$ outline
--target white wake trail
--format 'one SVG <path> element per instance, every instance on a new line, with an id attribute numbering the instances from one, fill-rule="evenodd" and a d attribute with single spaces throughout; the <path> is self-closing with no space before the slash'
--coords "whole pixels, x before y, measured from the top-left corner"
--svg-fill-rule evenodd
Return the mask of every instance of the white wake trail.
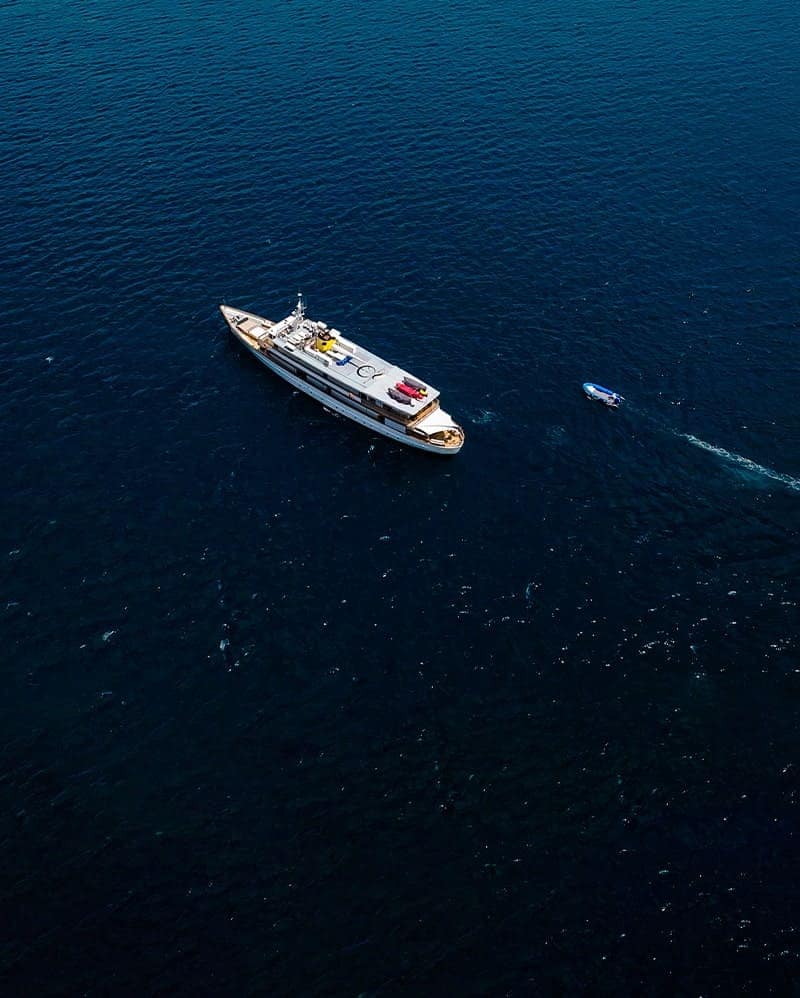
<path id="1" fill-rule="evenodd" d="M 774 480 L 781 483 L 792 490 L 800 492 L 800 479 L 782 473 L 761 465 L 745 457 L 709 443 L 689 434 L 679 434 L 685 439 L 695 446 L 712 453 L 749 471 Z"/>

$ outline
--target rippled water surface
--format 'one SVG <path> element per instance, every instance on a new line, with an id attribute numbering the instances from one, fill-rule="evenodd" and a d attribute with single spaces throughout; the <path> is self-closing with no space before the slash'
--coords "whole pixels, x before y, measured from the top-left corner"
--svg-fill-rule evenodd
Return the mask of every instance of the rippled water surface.
<path id="1" fill-rule="evenodd" d="M 0 743 L 0 969 L 5 994 L 718 994 L 788 992 L 800 971 L 798 811 L 800 415 L 797 387 L 800 133 L 800 17 L 796 3 L 420 0 L 65 4 L 32 0 L 0 6 L 0 227 L 2 482 L 0 528 L 3 704 Z M 261 369 L 229 341 L 216 306 L 223 301 L 279 318 L 302 287 L 310 312 L 436 384 L 468 435 L 463 453 L 448 462 L 407 450 L 329 414 Z M 617 388 L 628 402 L 614 413 L 580 396 L 587 378 Z"/>

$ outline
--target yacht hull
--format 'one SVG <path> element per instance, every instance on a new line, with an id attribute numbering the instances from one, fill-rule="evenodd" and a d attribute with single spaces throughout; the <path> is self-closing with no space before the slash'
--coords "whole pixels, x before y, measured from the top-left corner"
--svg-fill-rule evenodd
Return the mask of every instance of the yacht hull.
<path id="1" fill-rule="evenodd" d="M 376 418 L 356 410 L 341 402 L 323 390 L 315 387 L 299 376 L 292 373 L 280 364 L 273 362 L 267 354 L 253 347 L 231 327 L 231 331 L 239 343 L 260 362 L 283 380 L 299 391 L 323 404 L 326 408 L 347 418 L 376 433 L 407 446 L 440 456 L 453 456 L 460 451 L 462 445 L 446 447 L 432 443 L 406 433 L 404 429 L 379 422 Z"/>

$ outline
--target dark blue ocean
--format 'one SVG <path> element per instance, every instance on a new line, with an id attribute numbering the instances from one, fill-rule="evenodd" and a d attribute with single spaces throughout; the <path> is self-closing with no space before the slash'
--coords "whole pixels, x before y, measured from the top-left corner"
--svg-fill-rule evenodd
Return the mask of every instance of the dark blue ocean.
<path id="1" fill-rule="evenodd" d="M 0 720 L 0 983 L 2 995 L 665 995 L 796 994 L 800 962 L 800 248 L 800 11 L 795 0 L 562 0 L 264 0 L 63 3 L 23 0 L 0 5 L 0 333 L 2 710 Z M 310 313 L 434 384 L 468 436 L 462 454 L 448 461 L 405 449 L 333 415 L 282 383 L 232 342 L 217 308 L 221 301 L 279 319 L 301 288 Z M 609 384 L 628 400 L 616 413 L 582 398 L 583 380 Z"/>

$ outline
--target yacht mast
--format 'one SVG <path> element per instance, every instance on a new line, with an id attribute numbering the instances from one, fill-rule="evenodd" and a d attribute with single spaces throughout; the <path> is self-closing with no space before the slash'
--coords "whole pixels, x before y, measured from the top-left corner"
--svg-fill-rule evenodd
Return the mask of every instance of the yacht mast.
<path id="1" fill-rule="evenodd" d="M 305 307 L 301 291 L 298 291 L 297 296 L 297 304 L 295 310 L 296 322 L 296 326 L 300 326 L 304 319 L 305 311 Z"/>

